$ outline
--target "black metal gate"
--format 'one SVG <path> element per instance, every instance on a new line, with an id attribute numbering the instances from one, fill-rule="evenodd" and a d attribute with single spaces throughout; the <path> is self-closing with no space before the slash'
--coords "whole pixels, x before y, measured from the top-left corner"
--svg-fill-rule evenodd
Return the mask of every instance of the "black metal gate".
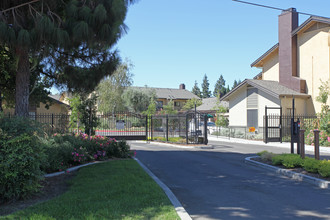
<path id="1" fill-rule="evenodd" d="M 207 132 L 207 118 L 205 114 L 202 114 L 198 112 L 191 112 L 186 114 L 186 128 L 187 126 L 186 133 L 186 141 L 188 145 L 190 143 L 195 144 L 206 144 L 208 143 Z"/>
<path id="2" fill-rule="evenodd" d="M 109 114 L 101 115 L 97 116 L 99 119 L 99 125 L 95 133 L 97 135 L 105 136 L 117 139 L 118 140 L 147 140 L 148 133 L 148 129 L 147 125 L 148 121 L 148 116 L 133 113 L 129 112 L 117 112 Z"/>
<path id="3" fill-rule="evenodd" d="M 266 105 L 265 109 L 264 122 L 264 141 L 265 143 L 272 142 L 281 142 L 282 144 L 282 107 L 267 107 Z M 269 114 L 268 110 L 279 110 L 279 114 Z"/>

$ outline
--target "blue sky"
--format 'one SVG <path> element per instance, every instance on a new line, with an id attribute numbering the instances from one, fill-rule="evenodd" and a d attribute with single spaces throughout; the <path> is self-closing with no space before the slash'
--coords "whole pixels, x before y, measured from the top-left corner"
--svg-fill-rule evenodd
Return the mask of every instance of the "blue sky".
<path id="1" fill-rule="evenodd" d="M 116 47 L 119 51 L 122 58 L 129 58 L 134 65 L 133 73 L 134 86 L 144 86 L 168 88 L 178 88 L 181 83 L 186 84 L 186 89 L 191 90 L 196 79 L 200 87 L 205 73 L 208 77 L 211 92 L 221 73 L 226 81 L 226 85 L 232 86 L 234 80 L 252 78 L 259 73 L 261 69 L 251 68 L 250 64 L 271 47 L 278 42 L 278 16 L 281 11 L 257 7 L 239 3 L 229 0 L 141 0 L 129 7 L 126 24 L 129 28 L 128 33 L 120 39 Z M 330 1 L 326 0 L 245 0 L 255 3 L 263 4 L 286 9 L 294 6 L 298 11 L 326 17 L 330 17 Z M 300 15 L 299 24 L 304 21 L 310 16 Z"/>

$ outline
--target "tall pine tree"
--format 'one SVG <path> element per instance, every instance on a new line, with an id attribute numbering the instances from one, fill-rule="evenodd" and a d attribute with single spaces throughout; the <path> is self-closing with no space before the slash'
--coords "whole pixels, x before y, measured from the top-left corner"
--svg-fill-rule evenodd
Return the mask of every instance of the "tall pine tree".
<path id="1" fill-rule="evenodd" d="M 214 97 L 217 97 L 220 93 L 223 87 L 225 87 L 225 81 L 222 75 L 221 74 L 215 85 L 214 91 L 213 94 Z"/>
<path id="2" fill-rule="evenodd" d="M 192 93 L 201 98 L 201 91 L 199 87 L 198 88 L 198 84 L 196 80 L 195 79 L 195 83 L 193 88 L 192 89 Z"/>
<path id="3" fill-rule="evenodd" d="M 31 72 L 29 58 L 32 57 L 37 57 L 45 63 L 42 73 L 51 78 L 59 85 L 64 85 L 71 89 L 86 91 L 87 90 L 92 90 L 104 76 L 109 75 L 113 72 L 119 62 L 119 58 L 116 51 L 111 51 L 112 46 L 116 44 L 119 39 L 125 31 L 126 27 L 124 24 L 128 6 L 134 0 L 64 0 L 60 1 L 42 0 L 2 0 L 0 3 L 0 44 L 9 48 L 14 53 L 18 60 L 17 64 L 16 83 L 15 114 L 21 116 L 27 116 L 29 107 L 29 89 Z"/>
<path id="4" fill-rule="evenodd" d="M 211 95 L 211 91 L 209 89 L 209 84 L 208 79 L 205 73 L 202 84 L 202 98 L 209 98 Z"/>

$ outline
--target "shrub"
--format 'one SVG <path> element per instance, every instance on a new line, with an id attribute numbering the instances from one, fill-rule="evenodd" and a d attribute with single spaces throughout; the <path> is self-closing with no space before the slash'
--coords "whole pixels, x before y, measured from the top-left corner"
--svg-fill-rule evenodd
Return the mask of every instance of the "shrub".
<path id="1" fill-rule="evenodd" d="M 261 156 L 266 153 L 270 153 L 268 151 L 264 150 L 265 151 L 258 152 L 257 155 L 260 156 Z"/>
<path id="2" fill-rule="evenodd" d="M 18 118 L 0 118 L 0 201 L 4 201 L 13 200 L 26 197 L 31 193 L 39 190 L 42 173 L 40 167 L 45 161 L 46 157 L 38 136 L 40 136 L 44 134 L 40 124 L 32 120 L 16 117 Z"/>
<path id="3" fill-rule="evenodd" d="M 318 173 L 319 168 L 321 164 L 319 160 L 316 160 L 312 158 L 307 158 L 309 157 L 305 158 L 302 165 L 305 170 L 312 173 Z"/>
<path id="4" fill-rule="evenodd" d="M 272 164 L 275 165 L 282 165 L 283 159 L 283 155 L 274 155 L 276 156 L 272 157 Z"/>
<path id="5" fill-rule="evenodd" d="M 38 142 L 38 138 L 35 136 L 30 136 L 25 133 L 19 136 L 15 137 L 10 136 L 5 133 L 1 134 L 0 143 L 0 197 L 2 201 L 18 199 L 23 198 L 34 192 L 38 191 L 40 187 L 39 181 L 40 182 L 42 174 L 40 167 L 45 158 L 42 147 Z"/>
<path id="6" fill-rule="evenodd" d="M 284 167 L 289 168 L 302 167 L 303 161 L 303 159 L 299 156 L 301 155 L 293 154 L 283 154 L 283 158 L 282 162 L 283 166 L 286 166 Z"/>
<path id="7" fill-rule="evenodd" d="M 260 156 L 263 161 L 272 161 L 272 158 L 276 155 L 270 152 L 266 152 L 264 153 Z"/>
<path id="8" fill-rule="evenodd" d="M 320 162 L 319 171 L 318 171 L 321 176 L 324 177 L 330 177 L 330 161 L 326 160 L 324 160 Z"/>

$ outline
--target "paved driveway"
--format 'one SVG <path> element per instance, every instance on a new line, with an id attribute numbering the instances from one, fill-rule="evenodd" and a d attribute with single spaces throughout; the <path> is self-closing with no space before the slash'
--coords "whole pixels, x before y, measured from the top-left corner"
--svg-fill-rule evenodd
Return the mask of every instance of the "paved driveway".
<path id="1" fill-rule="evenodd" d="M 171 189 L 193 219 L 330 219 L 330 190 L 319 189 L 312 185 L 305 183 L 293 181 L 284 177 L 279 177 L 268 171 L 244 163 L 245 158 L 254 154 L 254 151 L 260 151 L 265 149 L 261 146 L 256 147 L 250 145 L 215 142 L 209 142 L 216 148 L 212 149 L 186 149 L 133 142 L 132 149 L 137 149 L 137 158 L 142 162 L 161 180 Z M 289 150 L 276 148 L 272 151 L 286 152 Z"/>

